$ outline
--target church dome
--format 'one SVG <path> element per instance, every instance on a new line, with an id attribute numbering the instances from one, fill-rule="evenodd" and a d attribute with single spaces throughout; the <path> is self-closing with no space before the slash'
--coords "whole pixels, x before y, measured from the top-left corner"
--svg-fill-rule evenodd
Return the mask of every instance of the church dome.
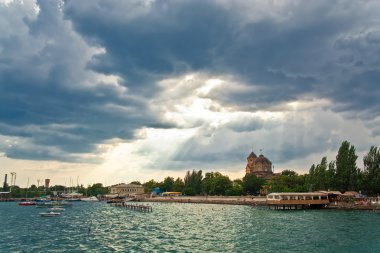
<path id="1" fill-rule="evenodd" d="M 255 153 L 251 152 L 248 156 L 247 159 L 247 163 L 245 171 L 246 171 L 246 174 L 253 174 L 260 178 L 269 179 L 273 176 L 272 165 L 271 161 L 263 155 L 261 153 L 261 155 L 257 157 Z"/>
<path id="2" fill-rule="evenodd" d="M 271 164 L 271 161 L 267 158 L 261 154 L 258 158 L 255 159 L 254 163 L 256 164 L 260 163 L 264 163 Z"/>

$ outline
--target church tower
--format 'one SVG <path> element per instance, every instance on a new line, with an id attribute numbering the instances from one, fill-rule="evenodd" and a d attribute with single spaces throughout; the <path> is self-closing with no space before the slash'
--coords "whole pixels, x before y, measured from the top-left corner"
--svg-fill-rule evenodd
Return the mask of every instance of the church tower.
<path id="1" fill-rule="evenodd" d="M 257 157 L 255 153 L 252 151 L 247 158 L 246 174 L 250 174 L 253 173 L 254 169 L 254 162 Z"/>
<path id="2" fill-rule="evenodd" d="M 273 176 L 272 165 L 271 161 L 263 155 L 261 154 L 257 157 L 255 153 L 251 152 L 247 158 L 246 173 L 247 174 L 253 174 L 260 178 L 269 179 Z"/>

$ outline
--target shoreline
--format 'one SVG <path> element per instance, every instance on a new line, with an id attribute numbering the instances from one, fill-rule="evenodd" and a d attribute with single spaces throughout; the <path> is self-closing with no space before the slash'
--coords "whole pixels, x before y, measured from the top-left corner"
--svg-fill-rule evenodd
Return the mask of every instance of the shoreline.
<path id="1" fill-rule="evenodd" d="M 145 202 L 154 202 L 177 203 L 185 203 L 208 204 L 217 204 L 236 205 L 240 205 L 261 206 L 266 206 L 266 197 L 225 197 L 227 196 L 221 197 L 210 196 L 205 197 L 195 196 L 168 197 L 163 197 L 157 196 L 159 197 L 145 198 L 139 199 L 136 201 Z"/>
<path id="2" fill-rule="evenodd" d="M 153 197 L 141 197 L 134 200 L 138 202 L 155 203 L 179 203 L 202 204 L 208 204 L 231 205 L 239 205 L 268 207 L 268 204 L 266 202 L 266 197 L 256 196 L 164 196 L 157 196 Z M 346 210 L 369 211 L 380 212 L 380 205 L 363 205 L 343 202 L 337 203 L 332 202 L 328 205 L 324 207 L 318 209 L 333 210 Z M 27 200 L 32 200 L 34 199 L 16 198 L 11 199 L 0 199 L 0 202 L 17 202 Z"/>
<path id="3" fill-rule="evenodd" d="M 213 204 L 236 205 L 259 206 L 268 206 L 266 202 L 266 197 L 251 196 L 249 197 L 244 196 L 238 197 L 217 197 L 213 196 L 209 197 L 191 196 L 169 197 L 163 197 L 157 196 L 157 197 L 137 199 L 137 201 L 141 202 L 154 203 L 160 202 L 165 203 L 183 203 L 206 204 Z M 380 212 L 380 205 L 366 205 L 368 206 L 360 205 L 356 205 L 344 203 L 337 204 L 331 203 L 331 204 L 319 209 L 322 210 L 322 209 L 329 210 L 347 210 L 370 211 L 376 211 Z"/>

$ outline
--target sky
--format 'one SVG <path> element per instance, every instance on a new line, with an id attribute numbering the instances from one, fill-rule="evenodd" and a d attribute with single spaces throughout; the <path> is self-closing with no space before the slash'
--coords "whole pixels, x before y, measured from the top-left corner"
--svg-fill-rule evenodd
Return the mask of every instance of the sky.
<path id="1" fill-rule="evenodd" d="M 380 138 L 380 1 L 325 0 L 311 1 L 289 0 L 181 0 L 106 0 L 60 1 L 0 0 L 0 182 L 5 174 L 16 173 L 16 184 L 24 187 L 46 178 L 51 179 L 51 184 L 71 185 L 101 183 L 105 185 L 135 181 L 162 180 L 168 176 L 183 178 L 187 170 L 219 171 L 233 179 L 244 177 L 246 158 L 251 151 L 264 155 L 272 161 L 276 173 L 289 168 L 301 174 L 307 173 L 311 165 L 319 163 L 325 155 L 329 161 L 334 160 L 341 143 L 346 140 L 355 146 L 358 155 L 357 166 L 363 167 L 362 157 L 373 145 L 378 146 Z"/>

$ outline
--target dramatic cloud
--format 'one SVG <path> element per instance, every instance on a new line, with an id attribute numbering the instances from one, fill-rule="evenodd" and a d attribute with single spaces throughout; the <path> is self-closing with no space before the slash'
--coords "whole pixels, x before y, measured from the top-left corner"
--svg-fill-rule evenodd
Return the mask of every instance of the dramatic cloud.
<path id="1" fill-rule="evenodd" d="M 122 1 L 117 0 L 65 1 L 0 1 L 0 147 L 1 159 L 21 159 L 50 162 L 57 175 L 69 167 L 68 162 L 79 169 L 80 163 L 89 170 L 120 174 L 124 177 L 147 178 L 144 174 L 169 170 L 174 174 L 190 169 L 216 170 L 237 173 L 245 167 L 245 157 L 253 147 L 256 152 L 262 151 L 277 167 L 305 171 L 325 154 L 332 160 L 341 142 L 347 139 L 355 145 L 360 156 L 380 140 L 379 116 L 380 78 L 380 3 L 376 1 L 262 1 L 144 0 Z M 96 173 L 92 171 L 91 180 L 96 180 Z"/>

